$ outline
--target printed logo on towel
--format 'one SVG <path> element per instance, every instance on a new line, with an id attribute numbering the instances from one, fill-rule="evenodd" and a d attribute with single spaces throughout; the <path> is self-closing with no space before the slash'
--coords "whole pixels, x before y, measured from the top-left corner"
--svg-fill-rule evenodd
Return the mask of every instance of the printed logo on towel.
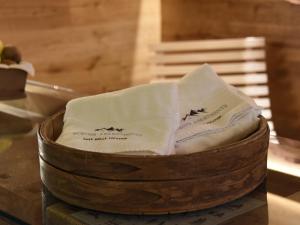
<path id="1" fill-rule="evenodd" d="M 206 108 L 201 108 L 197 110 L 190 110 L 190 112 L 183 117 L 182 120 L 183 121 L 180 126 L 179 129 L 182 129 L 198 123 L 205 124 L 210 124 L 214 123 L 222 118 L 222 112 L 228 108 L 228 106 L 227 104 L 223 104 L 214 110 L 210 110 L 210 112 L 207 111 Z"/>
<path id="2" fill-rule="evenodd" d="M 83 132 L 81 131 L 77 132 L 73 132 L 73 135 L 80 136 L 82 137 L 82 140 L 87 141 L 100 141 L 113 140 L 118 141 L 123 140 L 127 140 L 131 137 L 139 137 L 144 136 L 140 133 L 132 132 L 125 132 L 125 129 L 123 128 L 117 128 L 112 126 L 110 127 L 96 128 L 92 130 L 94 131 L 88 132 Z"/>
<path id="3" fill-rule="evenodd" d="M 184 121 L 188 119 L 190 117 L 196 116 L 200 114 L 201 113 L 207 113 L 206 109 L 204 108 L 199 108 L 201 109 L 194 110 L 190 110 L 190 112 L 185 115 L 182 119 Z"/>
<path id="4" fill-rule="evenodd" d="M 125 129 L 121 128 L 118 128 L 110 127 L 108 128 L 98 128 L 94 130 L 97 131 L 114 131 L 121 132 Z"/>

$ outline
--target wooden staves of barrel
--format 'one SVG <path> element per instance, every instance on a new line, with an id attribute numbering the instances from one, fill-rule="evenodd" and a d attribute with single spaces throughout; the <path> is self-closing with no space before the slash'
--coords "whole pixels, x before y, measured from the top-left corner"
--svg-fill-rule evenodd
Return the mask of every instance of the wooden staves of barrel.
<path id="1" fill-rule="evenodd" d="M 63 146 L 54 142 L 60 134 L 63 126 L 63 118 L 64 112 L 59 112 L 42 123 L 38 131 L 41 177 L 44 184 L 55 197 L 77 206 L 100 211 L 127 214 L 160 214 L 193 211 L 213 207 L 236 199 L 252 191 L 265 179 L 267 170 L 267 154 L 269 139 L 269 129 L 265 119 L 260 116 L 260 125 L 256 131 L 243 140 L 230 144 L 213 148 L 206 151 L 184 155 L 154 156 L 111 154 L 86 151 Z"/>

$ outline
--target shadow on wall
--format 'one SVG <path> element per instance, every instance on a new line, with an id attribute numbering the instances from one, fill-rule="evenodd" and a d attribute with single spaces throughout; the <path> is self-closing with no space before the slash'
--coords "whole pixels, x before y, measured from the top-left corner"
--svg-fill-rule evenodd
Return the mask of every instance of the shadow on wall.
<path id="1" fill-rule="evenodd" d="M 130 86 L 135 46 L 136 35 L 139 16 L 140 0 L 127 1 L 123 0 L 120 1 L 116 0 L 107 1 L 97 0 L 92 1 L 78 0 L 80 1 L 69 0 L 53 1 L 49 0 L 41 1 L 29 0 L 25 1 L 21 0 L 15 1 L 6 1 L 1 5 L 0 14 L 1 39 L 6 43 L 11 43 L 19 47 L 24 57 L 24 59 L 33 63 L 37 71 L 37 75 L 33 79 L 53 84 L 58 84 L 64 86 L 69 87 L 81 92 L 92 93 L 96 93 L 124 88 Z"/>
<path id="2" fill-rule="evenodd" d="M 271 103 L 271 107 L 275 129 L 278 135 L 300 140 L 300 89 L 298 84 L 300 83 L 300 38 L 300 5 L 294 4 L 284 0 L 242 0 L 238 1 L 226 0 L 192 0 L 188 1 L 180 0 L 162 0 L 162 37 L 163 41 L 189 40 L 257 36 L 264 36 L 267 40 L 267 66 L 268 72 Z"/>

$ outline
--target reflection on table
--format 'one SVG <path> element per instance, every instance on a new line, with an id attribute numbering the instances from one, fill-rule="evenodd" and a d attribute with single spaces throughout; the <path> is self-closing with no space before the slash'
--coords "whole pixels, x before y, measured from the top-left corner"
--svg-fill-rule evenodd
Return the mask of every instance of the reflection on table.
<path id="1" fill-rule="evenodd" d="M 4 212 L 31 224 L 37 224 L 41 223 L 41 185 L 39 173 L 38 154 L 36 136 L 36 131 L 39 123 L 46 117 L 63 108 L 68 100 L 80 96 L 68 89 L 32 81 L 28 81 L 26 87 L 26 98 L 6 100 L 0 101 L 0 211 Z"/>

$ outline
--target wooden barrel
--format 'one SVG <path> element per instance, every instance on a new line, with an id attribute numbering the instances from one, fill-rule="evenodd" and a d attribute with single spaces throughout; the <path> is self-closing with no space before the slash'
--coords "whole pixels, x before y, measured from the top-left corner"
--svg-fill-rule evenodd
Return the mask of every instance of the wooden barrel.
<path id="1" fill-rule="evenodd" d="M 60 134 L 63 124 L 63 111 L 42 122 L 38 133 L 41 173 L 42 181 L 53 195 L 71 204 L 81 207 L 108 212 L 131 214 L 159 214 L 192 211 L 212 207 L 238 198 L 248 193 L 257 187 L 265 179 L 267 168 L 267 152 L 269 140 L 269 131 L 266 120 L 262 117 L 257 131 L 241 141 L 201 152 L 183 155 L 157 156 L 145 156 L 99 153 L 80 150 L 60 145 L 54 142 Z"/>

